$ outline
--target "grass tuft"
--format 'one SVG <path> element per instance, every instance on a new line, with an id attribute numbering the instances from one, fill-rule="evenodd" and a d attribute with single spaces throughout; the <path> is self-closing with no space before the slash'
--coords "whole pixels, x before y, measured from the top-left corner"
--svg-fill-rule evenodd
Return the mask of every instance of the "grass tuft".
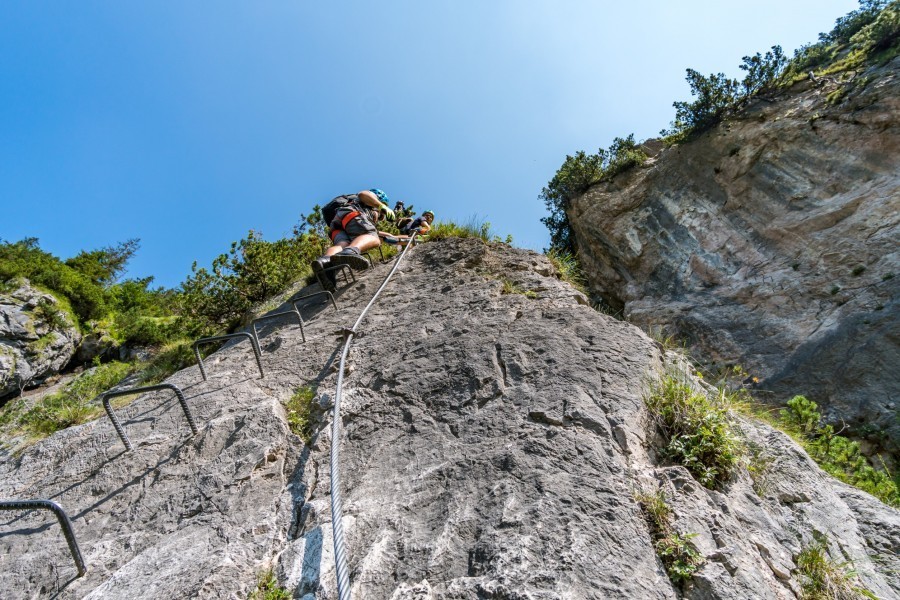
<path id="1" fill-rule="evenodd" d="M 644 400 L 665 442 L 663 453 L 669 458 L 685 467 L 704 486 L 711 489 L 718 489 L 728 480 L 740 465 L 744 450 L 741 440 L 734 430 L 728 411 L 727 396 L 721 391 L 713 399 L 702 392 L 695 390 L 689 382 L 674 374 L 669 374 L 662 379 Z"/>
<path id="2" fill-rule="evenodd" d="M 449 238 L 475 238 L 480 239 L 486 242 L 494 242 L 512 244 L 512 236 L 508 235 L 504 238 L 494 232 L 491 226 L 491 223 L 476 215 L 474 215 L 465 222 L 460 224 L 450 221 L 435 222 L 427 237 L 429 241 L 432 241 Z"/>
<path id="3" fill-rule="evenodd" d="M 635 496 L 649 529 L 656 552 L 662 562 L 671 581 L 675 584 L 680 586 L 691 578 L 704 562 L 702 557 L 689 540 L 697 534 L 681 534 L 676 531 L 672 523 L 671 510 L 666 501 L 663 490 L 657 490 L 653 492 L 639 491 Z"/>
<path id="4" fill-rule="evenodd" d="M 132 372 L 133 367 L 130 363 L 110 362 L 88 370 L 66 386 L 63 391 L 46 396 L 16 419 L 18 428 L 35 440 L 40 439 L 67 427 L 84 423 L 97 417 L 103 410 L 99 404 L 92 402 L 97 396 L 111 388 Z"/>
<path id="5" fill-rule="evenodd" d="M 827 541 L 823 538 L 804 548 L 795 558 L 802 591 L 801 600 L 859 600 L 876 598 L 872 593 L 857 583 L 856 573 L 847 567 L 850 563 L 838 564 L 833 562 L 827 554 Z"/>
<path id="6" fill-rule="evenodd" d="M 586 294 L 586 280 L 580 265 L 576 256 L 570 253 L 551 248 L 545 254 L 555 268 L 560 279 L 568 283 L 581 292 Z"/>
<path id="7" fill-rule="evenodd" d="M 289 591 L 279 585 L 277 579 L 274 574 L 273 570 L 270 569 L 258 575 L 256 588 L 248 595 L 248 600 L 291 600 L 293 596 Z"/>

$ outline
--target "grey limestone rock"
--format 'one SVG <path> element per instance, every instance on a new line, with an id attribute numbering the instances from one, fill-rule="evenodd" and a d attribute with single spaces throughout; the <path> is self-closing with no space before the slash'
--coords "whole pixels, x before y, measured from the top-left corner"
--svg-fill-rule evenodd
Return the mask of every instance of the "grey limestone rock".
<path id="1" fill-rule="evenodd" d="M 573 201 L 568 212 L 592 292 L 622 309 L 629 320 L 645 328 L 663 328 L 685 342 L 710 366 L 740 365 L 759 378 L 757 394 L 779 404 L 800 393 L 817 402 L 830 422 L 849 425 L 853 431 L 900 453 L 900 420 L 893 405 L 900 394 L 900 322 L 897 299 L 900 292 L 900 111 L 900 57 L 848 80 L 798 84 L 773 98 L 754 101 L 737 115 L 690 142 L 659 151 L 644 165 L 597 185 Z M 847 93 L 839 104 L 828 99 L 840 86 Z"/>
<path id="2" fill-rule="evenodd" d="M 679 596 L 660 564 L 633 493 L 647 485 L 666 488 L 680 532 L 693 534 L 706 563 L 683 594 L 691 598 L 795 598 L 799 589 L 793 557 L 816 532 L 826 534 L 839 561 L 852 560 L 863 582 L 883 599 L 900 598 L 895 568 L 900 530 L 897 511 L 828 477 L 786 437 L 760 424 L 745 422 L 746 435 L 766 443 L 779 467 L 766 496 L 757 497 L 745 472 L 720 493 L 704 489 L 683 468 L 655 462 L 642 394 L 666 362 L 657 345 L 637 328 L 592 310 L 577 291 L 556 278 L 546 257 L 497 244 L 451 239 L 414 247 L 359 331 L 350 354 L 342 411 L 341 476 L 351 584 L 354 598 L 408 600 L 488 598 L 514 600 L 673 599 Z M 329 422 L 343 328 L 352 324 L 390 267 L 381 265 L 337 293 L 338 311 L 316 297 L 302 303 L 307 343 L 291 321 L 269 323 L 260 331 L 266 376 L 261 380 L 246 341 L 228 345 L 205 360 L 210 379 L 203 383 L 196 366 L 175 374 L 170 381 L 182 387 L 201 429 L 192 437 L 177 402 L 165 392 L 145 395 L 119 411 L 136 451 L 125 453 L 107 418 L 60 432 L 0 465 L 0 498 L 49 497 L 69 511 L 90 571 L 78 579 L 56 525 L 44 514 L 0 514 L 0 598 L 247 598 L 260 572 L 270 568 L 296 599 L 336 599 L 330 505 Z M 316 388 L 315 432 L 308 446 L 289 432 L 283 401 L 304 384 Z"/>
<path id="3" fill-rule="evenodd" d="M 26 279 L 18 279 L 12 291 L 0 294 L 0 397 L 16 392 L 58 372 L 69 362 L 82 339 L 73 317 L 64 309 L 53 295 L 36 289 Z"/>

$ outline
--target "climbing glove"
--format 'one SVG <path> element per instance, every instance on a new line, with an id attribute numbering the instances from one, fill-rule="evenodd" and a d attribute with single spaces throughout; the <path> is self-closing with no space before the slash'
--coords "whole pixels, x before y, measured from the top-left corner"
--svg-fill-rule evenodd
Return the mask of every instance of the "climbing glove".
<path id="1" fill-rule="evenodd" d="M 384 216 L 388 221 L 395 221 L 395 214 L 386 204 L 382 204 L 379 210 Z"/>

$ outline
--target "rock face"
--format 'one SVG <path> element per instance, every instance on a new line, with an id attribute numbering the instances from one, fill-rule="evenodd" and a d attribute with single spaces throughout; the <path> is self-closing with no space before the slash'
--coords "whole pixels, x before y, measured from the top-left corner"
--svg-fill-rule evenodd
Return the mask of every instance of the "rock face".
<path id="1" fill-rule="evenodd" d="M 414 248 L 358 332 L 345 381 L 341 446 L 344 517 L 353 597 L 400 599 L 522 599 L 679 598 L 659 562 L 633 492 L 662 485 L 672 505 L 678 530 L 689 534 L 707 562 L 684 590 L 684 598 L 796 598 L 800 590 L 793 557 L 818 534 L 827 536 L 835 562 L 852 561 L 861 581 L 881 599 L 900 599 L 900 513 L 824 474 L 785 436 L 757 423 L 744 423 L 745 435 L 770 449 L 775 466 L 765 495 L 757 496 L 745 471 L 719 493 L 704 489 L 683 468 L 658 463 L 641 394 L 666 362 L 656 344 L 637 328 L 592 310 L 582 295 L 552 276 L 553 268 L 543 256 L 477 240 L 444 240 Z M 261 571 L 270 568 L 297 599 L 336 599 L 330 514 L 328 408 L 333 397 L 342 328 L 352 324 L 390 267 L 381 265 L 338 293 L 338 311 L 314 297 L 303 304 L 306 344 L 296 324 L 276 320 L 261 330 L 265 378 L 260 379 L 246 341 L 226 347 L 205 360 L 210 379 L 203 383 L 195 366 L 170 378 L 184 390 L 201 431 L 192 437 L 176 400 L 161 393 L 146 395 L 119 411 L 136 451 L 126 454 L 107 419 L 62 431 L 0 466 L 0 498 L 47 497 L 69 510 L 89 571 L 78 579 L 57 527 L 46 514 L 0 514 L 0 598 L 246 598 Z M 316 389 L 315 431 L 309 446 L 290 433 L 281 403 L 301 385 Z"/>
<path id="2" fill-rule="evenodd" d="M 72 316 L 60 306 L 59 302 L 53 295 L 42 292 L 31 286 L 27 280 L 18 280 L 15 290 L 0 295 L 0 397 L 4 396 L 40 382 L 43 378 L 56 373 L 70 361 L 81 339 L 80 334 Z"/>
<path id="3" fill-rule="evenodd" d="M 646 327 L 662 327 L 684 341 L 708 363 L 741 365 L 760 379 L 757 394 L 779 403 L 801 393 L 820 403 L 831 422 L 845 421 L 860 435 L 887 433 L 887 446 L 900 451 L 900 424 L 896 403 L 900 393 L 900 304 L 900 257 L 897 242 L 900 236 L 900 58 L 886 65 L 860 74 L 844 85 L 827 79 L 798 84 L 772 101 L 758 100 L 737 117 L 689 143 L 664 150 L 642 167 L 595 186 L 573 202 L 568 213 L 592 292 L 606 298 L 633 322 Z"/>

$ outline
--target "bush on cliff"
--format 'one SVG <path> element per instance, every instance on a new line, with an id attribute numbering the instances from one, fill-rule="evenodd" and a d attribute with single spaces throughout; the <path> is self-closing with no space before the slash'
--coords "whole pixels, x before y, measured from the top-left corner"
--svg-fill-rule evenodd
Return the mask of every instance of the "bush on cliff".
<path id="1" fill-rule="evenodd" d="M 889 505 L 900 506 L 900 490 L 887 472 L 876 470 L 861 452 L 859 443 L 836 434 L 831 425 L 823 425 L 817 404 L 803 396 L 796 396 L 787 402 L 787 407 L 780 412 L 778 425 L 790 433 L 804 448 L 823 470 L 840 480 L 867 492 Z"/>
<path id="2" fill-rule="evenodd" d="M 667 144 L 682 142 L 709 130 L 754 97 L 806 77 L 811 70 L 823 75 L 856 68 L 871 60 L 887 60 L 900 52 L 900 0 L 860 0 L 860 8 L 838 19 L 832 32 L 820 34 L 818 43 L 801 46 L 789 61 L 778 44 L 764 54 L 758 53 L 743 57 L 740 69 L 747 73 L 742 81 L 732 79 L 721 73 L 705 75 L 689 67 L 686 77 L 691 89 L 692 101 L 674 101 L 675 119 L 659 133 Z M 565 210 L 570 200 L 604 178 L 617 173 L 617 169 L 609 170 L 605 161 L 607 152 L 601 151 L 593 156 L 582 151 L 567 157 L 557 173 L 540 194 L 550 214 L 542 219 L 551 236 L 550 248 L 575 254 L 577 248 Z M 624 168 L 645 160 L 636 156 L 620 164 Z M 613 144 L 630 141 L 633 147 L 633 137 L 617 138 Z"/>
<path id="3" fill-rule="evenodd" d="M 680 375 L 671 374 L 664 377 L 644 400 L 664 441 L 663 452 L 671 460 L 686 467 L 701 484 L 710 489 L 716 489 L 729 480 L 740 464 L 743 453 L 742 442 L 735 432 L 728 411 L 729 407 L 724 392 L 712 399 L 704 393 L 696 390 Z"/>
<path id="4" fill-rule="evenodd" d="M 185 312 L 202 321 L 198 329 L 209 331 L 221 328 L 228 329 L 237 324 L 242 316 L 255 304 L 285 290 L 289 285 L 310 273 L 309 263 L 322 253 L 325 240 L 315 233 L 305 232 L 305 224 L 294 228 L 293 236 L 269 242 L 263 239 L 260 233 L 251 230 L 246 237 L 232 244 L 230 249 L 213 260 L 211 268 L 198 267 L 196 261 L 192 267 L 192 272 L 181 285 L 182 293 L 180 300 Z"/>
<path id="5" fill-rule="evenodd" d="M 550 248 L 561 253 L 567 253 L 574 256 L 577 251 L 574 235 L 569 223 L 566 211 L 572 199 L 586 191 L 590 186 L 643 163 L 648 158 L 646 154 L 635 141 L 633 133 L 625 138 L 615 138 L 608 150 L 601 149 L 595 154 L 590 154 L 580 151 L 573 156 L 567 156 L 563 164 L 541 193 L 540 197 L 544 202 L 550 214 L 540 220 L 550 231 L 551 237 Z"/>
<path id="6" fill-rule="evenodd" d="M 78 319 L 82 324 L 91 319 L 99 318 L 105 315 L 108 309 L 103 286 L 93 280 L 90 276 L 63 262 L 54 256 L 40 249 L 37 238 L 26 238 L 17 242 L 0 242 L 0 281 L 10 281 L 18 277 L 25 277 L 34 284 L 44 287 L 65 297 L 69 302 Z"/>

